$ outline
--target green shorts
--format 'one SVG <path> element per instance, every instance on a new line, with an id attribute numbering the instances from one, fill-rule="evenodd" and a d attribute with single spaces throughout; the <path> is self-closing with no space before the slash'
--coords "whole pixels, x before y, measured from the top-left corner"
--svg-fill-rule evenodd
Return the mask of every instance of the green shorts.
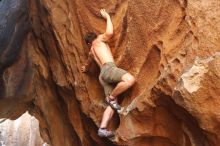
<path id="1" fill-rule="evenodd" d="M 127 73 L 128 72 L 124 70 L 117 67 L 116 66 L 113 62 L 109 62 L 105 63 L 101 69 L 100 75 L 99 76 L 99 80 L 104 89 L 105 95 L 108 96 L 110 94 L 117 84 L 118 83 L 120 82 L 123 75 Z"/>

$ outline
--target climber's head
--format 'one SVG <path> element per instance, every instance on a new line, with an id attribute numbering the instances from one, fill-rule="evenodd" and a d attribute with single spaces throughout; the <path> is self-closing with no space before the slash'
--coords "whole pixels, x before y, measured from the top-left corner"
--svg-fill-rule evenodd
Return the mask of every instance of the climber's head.
<path id="1" fill-rule="evenodd" d="M 97 38 L 97 34 L 94 32 L 90 32 L 86 34 L 85 38 L 84 38 L 87 45 L 91 45 L 93 41 Z"/>

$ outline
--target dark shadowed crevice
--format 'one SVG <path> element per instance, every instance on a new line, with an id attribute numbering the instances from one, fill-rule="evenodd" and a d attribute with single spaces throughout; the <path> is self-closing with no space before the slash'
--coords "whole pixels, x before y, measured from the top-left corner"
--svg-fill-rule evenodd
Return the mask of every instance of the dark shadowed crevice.
<path id="1" fill-rule="evenodd" d="M 6 86 L 4 81 L 3 78 L 4 71 L 14 63 L 16 62 L 20 54 L 23 42 L 26 37 L 27 33 L 29 29 L 28 10 L 28 1 L 26 0 L 16 0 L 6 1 L 7 0 L 0 2 L 0 55 L 0 98 L 2 98 L 5 96 L 7 96 L 5 92 L 5 86 Z"/>
<path id="2" fill-rule="evenodd" d="M 78 137 L 77 133 L 73 127 L 71 123 L 70 117 L 68 113 L 69 113 L 68 108 L 68 106 L 65 100 L 65 97 L 64 97 L 60 94 L 61 92 L 65 94 L 64 92 L 65 92 L 65 89 L 63 89 L 58 86 L 54 83 L 55 87 L 55 89 L 58 99 L 58 103 L 59 103 L 62 110 L 62 113 L 64 113 L 63 118 L 63 119 L 67 124 L 68 122 L 68 126 L 71 134 L 74 140 L 74 144 L 77 144 L 83 146 L 82 142 L 80 140 L 79 135 Z M 65 93 L 71 93 L 70 91 L 68 92 L 68 91 Z M 68 97 L 74 97 L 72 96 L 65 96 Z M 79 118 L 81 118 L 80 116 Z"/>

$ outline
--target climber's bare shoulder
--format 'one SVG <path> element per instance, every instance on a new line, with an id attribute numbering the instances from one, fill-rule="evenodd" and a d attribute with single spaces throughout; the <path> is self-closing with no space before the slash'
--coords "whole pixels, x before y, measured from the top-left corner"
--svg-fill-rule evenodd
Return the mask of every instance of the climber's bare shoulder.
<path id="1" fill-rule="evenodd" d="M 106 39 L 105 39 L 103 34 L 100 35 L 94 40 L 92 44 L 92 48 L 90 49 L 100 50 L 98 49 L 103 49 L 104 50 L 109 48 L 108 43 L 107 45 Z"/>
<path id="2" fill-rule="evenodd" d="M 95 39 L 93 43 L 96 44 L 101 44 L 99 43 L 103 44 L 102 43 L 106 44 L 108 41 L 108 39 L 106 39 L 105 34 L 99 34 L 101 35 L 97 35 L 99 36 Z"/>

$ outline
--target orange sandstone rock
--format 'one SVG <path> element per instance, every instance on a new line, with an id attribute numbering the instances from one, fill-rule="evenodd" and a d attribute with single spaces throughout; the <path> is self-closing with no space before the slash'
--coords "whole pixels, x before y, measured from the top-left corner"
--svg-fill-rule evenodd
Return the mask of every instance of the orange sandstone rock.
<path id="1" fill-rule="evenodd" d="M 220 41 L 220 4 L 219 0 L 159 0 L 155 1 L 137 0 L 112 0 L 108 1 L 98 0 L 94 1 L 82 0 L 65 0 L 61 1 L 43 0 L 33 0 L 28 3 L 29 11 L 30 29 L 22 44 L 18 59 L 10 66 L 4 68 L 2 77 L 5 87 L 1 90 L 5 92 L 0 101 L 0 117 L 15 119 L 27 110 L 39 120 L 41 136 L 46 142 L 54 146 L 90 146 L 94 145 L 101 146 L 111 145 L 148 146 L 217 146 L 220 141 L 219 134 L 219 108 L 218 104 L 219 88 L 219 59 Z M 121 96 L 121 103 L 125 108 L 123 115 L 115 115 L 110 124 L 110 128 L 115 129 L 117 133 L 115 139 L 100 139 L 96 134 L 105 107 L 103 90 L 98 81 L 99 69 L 95 63 L 91 66 L 89 74 L 81 74 L 80 69 L 85 61 L 89 51 L 83 39 L 84 35 L 91 30 L 101 34 L 105 29 L 105 22 L 100 16 L 99 11 L 103 7 L 110 13 L 114 27 L 114 36 L 109 44 L 111 48 L 117 65 L 133 74 L 137 80 L 135 86 Z M 22 81 L 25 85 L 21 90 L 16 90 Z M 14 81 L 18 77 L 24 77 L 23 80 Z"/>

